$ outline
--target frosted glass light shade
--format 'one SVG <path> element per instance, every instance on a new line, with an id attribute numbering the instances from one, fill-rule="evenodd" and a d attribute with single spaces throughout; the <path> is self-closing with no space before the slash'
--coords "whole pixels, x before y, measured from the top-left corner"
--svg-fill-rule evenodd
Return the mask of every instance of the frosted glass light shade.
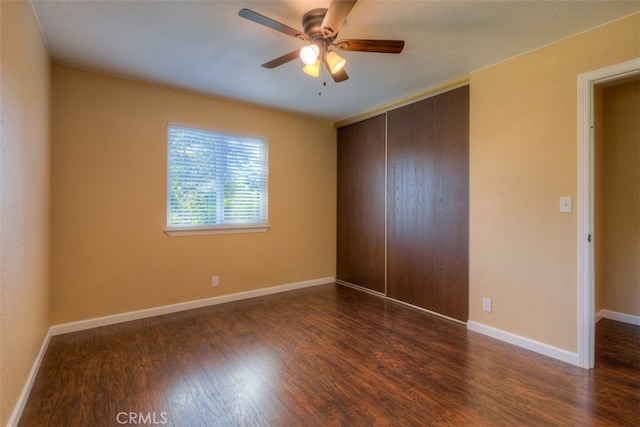
<path id="1" fill-rule="evenodd" d="M 313 43 L 309 45 L 305 46 L 300 49 L 300 57 L 303 62 L 307 65 L 313 65 L 318 59 L 319 51 L 319 47 Z"/>
<path id="2" fill-rule="evenodd" d="M 346 60 L 338 55 L 334 51 L 329 51 L 326 56 L 326 60 L 329 67 L 330 72 L 333 74 L 340 71 L 346 65 Z"/>
<path id="3" fill-rule="evenodd" d="M 320 60 L 318 59 L 314 64 L 306 65 L 303 67 L 303 71 L 307 74 L 313 77 L 319 77 L 320 71 Z"/>

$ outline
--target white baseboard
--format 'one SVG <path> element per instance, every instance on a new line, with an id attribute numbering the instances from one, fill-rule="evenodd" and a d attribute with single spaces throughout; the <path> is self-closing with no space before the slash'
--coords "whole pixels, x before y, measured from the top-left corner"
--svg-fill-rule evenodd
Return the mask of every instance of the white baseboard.
<path id="1" fill-rule="evenodd" d="M 613 311 L 605 309 L 601 309 L 596 315 L 595 319 L 595 323 L 599 322 L 603 318 L 630 324 L 640 326 L 640 316 L 631 315 L 623 313 Z"/>
<path id="2" fill-rule="evenodd" d="M 51 336 L 51 331 L 50 329 L 45 337 L 38 353 L 30 371 L 24 386 L 12 413 L 7 423 L 7 427 L 12 427 L 17 426 L 30 394 L 32 387 L 49 344 Z"/>
<path id="3" fill-rule="evenodd" d="M 193 309 L 262 296 L 335 282 L 335 278 L 331 277 L 323 278 L 259 289 L 214 297 L 140 310 L 122 313 L 79 321 L 51 326 L 51 334 L 52 336 L 120 323 Z"/>
<path id="4" fill-rule="evenodd" d="M 467 321 L 467 329 L 476 332 L 492 337 L 497 339 L 544 355 L 580 367 L 578 354 L 574 353 L 540 342 L 489 326 L 473 321 Z"/>
<path id="5" fill-rule="evenodd" d="M 134 311 L 51 326 L 42 344 L 39 352 L 34 362 L 26 382 L 7 424 L 8 427 L 13 427 L 18 424 L 49 343 L 52 336 L 130 321 L 183 311 L 262 296 L 320 285 L 334 283 L 335 277 L 322 278 L 266 288 L 197 300 Z"/>

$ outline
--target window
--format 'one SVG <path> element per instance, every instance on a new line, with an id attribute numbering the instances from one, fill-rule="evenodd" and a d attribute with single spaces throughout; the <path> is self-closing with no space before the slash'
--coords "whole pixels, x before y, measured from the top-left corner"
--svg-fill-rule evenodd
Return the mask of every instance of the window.
<path id="1" fill-rule="evenodd" d="M 168 179 L 167 212 L 167 234 L 171 235 L 250 231 L 266 231 L 268 227 L 267 223 L 268 167 L 268 146 L 267 139 L 229 134 L 168 124 Z"/>

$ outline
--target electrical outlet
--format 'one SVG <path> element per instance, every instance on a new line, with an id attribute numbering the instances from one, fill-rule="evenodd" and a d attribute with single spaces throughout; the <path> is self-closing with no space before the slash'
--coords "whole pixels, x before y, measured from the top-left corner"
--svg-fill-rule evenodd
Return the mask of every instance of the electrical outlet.
<path id="1" fill-rule="evenodd" d="M 213 276 L 212 279 L 212 287 L 216 287 L 219 286 L 219 276 Z"/>
<path id="2" fill-rule="evenodd" d="M 483 311 L 490 312 L 492 312 L 492 300 L 489 298 L 483 298 L 482 303 L 482 307 Z"/>

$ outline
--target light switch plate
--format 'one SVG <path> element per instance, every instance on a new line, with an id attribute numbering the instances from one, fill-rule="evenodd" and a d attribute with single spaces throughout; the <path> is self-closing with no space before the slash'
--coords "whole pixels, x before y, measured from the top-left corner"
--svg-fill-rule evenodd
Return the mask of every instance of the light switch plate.
<path id="1" fill-rule="evenodd" d="M 570 197 L 560 197 L 560 209 L 559 207 L 560 212 L 565 213 L 571 213 L 572 211 L 572 198 Z"/>

